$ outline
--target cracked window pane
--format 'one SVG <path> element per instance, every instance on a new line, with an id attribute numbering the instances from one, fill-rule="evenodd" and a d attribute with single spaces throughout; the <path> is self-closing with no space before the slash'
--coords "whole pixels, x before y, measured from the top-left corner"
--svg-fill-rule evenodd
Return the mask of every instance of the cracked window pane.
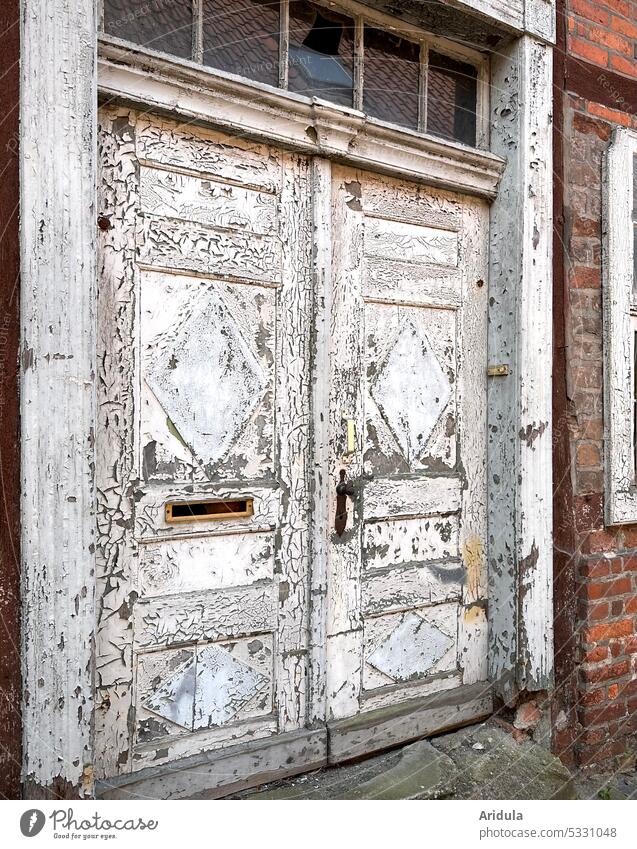
<path id="1" fill-rule="evenodd" d="M 427 132 L 472 146 L 476 145 L 477 70 L 474 66 L 467 63 L 460 62 L 442 54 L 430 52 L 427 91 Z"/>
<path id="2" fill-rule="evenodd" d="M 308 96 L 314 96 L 342 105 L 351 107 L 353 103 L 353 69 L 354 21 L 350 18 L 301 0 L 293 0 L 290 4 L 289 56 L 288 69 L 288 90 Z"/>
<path id="3" fill-rule="evenodd" d="M 230 3 L 225 0 L 203 0 L 203 61 L 205 65 L 277 87 L 279 75 L 279 33 L 280 29 L 279 0 L 240 0 Z"/>
<path id="4" fill-rule="evenodd" d="M 187 59 L 191 57 L 192 49 L 192 27 L 193 23 L 192 0 L 104 0 L 104 30 L 107 34 L 136 43 L 145 47 Z"/>
<path id="5" fill-rule="evenodd" d="M 418 128 L 419 101 L 420 45 L 371 27 L 365 26 L 364 37 L 364 110 L 369 114 L 379 119 L 414 129 Z"/>

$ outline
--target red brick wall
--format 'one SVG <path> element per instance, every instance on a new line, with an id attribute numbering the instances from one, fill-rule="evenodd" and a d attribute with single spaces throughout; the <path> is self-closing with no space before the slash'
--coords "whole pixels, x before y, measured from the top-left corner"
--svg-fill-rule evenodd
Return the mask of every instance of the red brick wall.
<path id="1" fill-rule="evenodd" d="M 608 529 L 604 523 L 602 296 L 601 244 L 602 160 L 615 126 L 637 127 L 637 118 L 608 86 L 605 104 L 568 90 L 568 83 L 560 107 L 563 172 L 556 187 L 563 196 L 561 231 L 564 290 L 557 299 L 562 311 L 564 355 L 555 360 L 565 369 L 564 394 L 554 413 L 568 434 L 568 456 L 562 468 L 555 468 L 558 484 L 569 491 L 555 517 L 557 546 L 561 537 L 571 542 L 566 561 L 576 602 L 573 608 L 571 681 L 557 680 L 557 702 L 563 706 L 555 737 L 556 747 L 570 764 L 592 769 L 613 769 L 633 760 L 637 749 L 637 526 Z M 565 23 L 566 56 L 575 56 L 604 69 L 637 79 L 637 0 L 567 0 Z M 556 596 L 556 610 L 568 600 Z M 563 696 L 571 687 L 572 696 Z"/>
<path id="2" fill-rule="evenodd" d="M 570 0 L 568 22 L 568 46 L 573 55 L 579 56 L 595 65 L 608 68 L 619 73 L 637 78 L 637 0 Z"/>

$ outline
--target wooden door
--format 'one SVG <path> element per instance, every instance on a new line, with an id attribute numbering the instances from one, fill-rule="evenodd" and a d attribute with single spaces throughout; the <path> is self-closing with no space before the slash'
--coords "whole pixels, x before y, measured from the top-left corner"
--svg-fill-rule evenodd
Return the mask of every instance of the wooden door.
<path id="1" fill-rule="evenodd" d="M 330 722 L 373 711 L 381 723 L 384 709 L 447 690 L 433 721 L 441 728 L 489 711 L 488 686 L 474 686 L 487 680 L 486 551 L 486 376 L 488 208 L 485 202 L 340 167 L 332 171 L 332 275 L 330 423 L 329 482 L 334 492 L 342 472 L 355 493 L 347 498 L 347 523 L 341 535 L 334 530 L 336 498 L 331 499 L 327 587 L 327 711 Z M 338 722 L 331 737 L 334 760 L 438 728 L 420 726 L 416 720 L 376 739 L 357 736 L 353 750 L 351 736 L 339 741 Z"/>
<path id="2" fill-rule="evenodd" d="M 306 719 L 308 573 L 309 349 L 311 322 L 311 223 L 307 160 L 280 150 L 122 109 L 101 111 L 99 204 L 100 244 L 97 456 L 99 601 L 96 678 L 97 777 L 112 777 L 198 753 L 305 727 Z"/>

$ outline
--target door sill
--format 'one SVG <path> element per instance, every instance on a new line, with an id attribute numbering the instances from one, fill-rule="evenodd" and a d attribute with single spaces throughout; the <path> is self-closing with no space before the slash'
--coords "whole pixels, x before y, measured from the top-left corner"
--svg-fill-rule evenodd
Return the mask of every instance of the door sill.
<path id="1" fill-rule="evenodd" d="M 473 684 L 392 706 L 380 708 L 349 718 L 328 723 L 328 764 L 336 764 L 356 759 L 418 739 L 473 723 L 490 715 L 493 707 L 491 686 L 487 681 Z"/>
<path id="2" fill-rule="evenodd" d="M 96 798 L 105 799 L 214 799 L 330 765 L 353 760 L 421 738 L 466 725 L 488 717 L 492 711 L 491 686 L 485 681 L 386 708 L 382 708 L 312 729 L 302 729 L 178 760 L 172 764 L 146 768 L 135 773 L 100 781 L 96 787 Z"/>

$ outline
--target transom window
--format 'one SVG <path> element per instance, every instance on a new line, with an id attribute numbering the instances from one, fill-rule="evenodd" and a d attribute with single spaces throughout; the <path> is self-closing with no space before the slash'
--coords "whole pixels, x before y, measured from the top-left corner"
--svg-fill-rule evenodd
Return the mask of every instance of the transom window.
<path id="1" fill-rule="evenodd" d="M 358 109 L 381 120 L 472 146 L 480 146 L 479 119 L 484 56 L 454 45 L 447 50 L 418 30 L 392 27 L 384 16 L 358 13 L 356 4 L 345 7 L 302 0 L 138 0 L 103 0 L 103 29 L 106 34 L 197 63 L 306 96 L 320 98 L 342 106 Z"/>

